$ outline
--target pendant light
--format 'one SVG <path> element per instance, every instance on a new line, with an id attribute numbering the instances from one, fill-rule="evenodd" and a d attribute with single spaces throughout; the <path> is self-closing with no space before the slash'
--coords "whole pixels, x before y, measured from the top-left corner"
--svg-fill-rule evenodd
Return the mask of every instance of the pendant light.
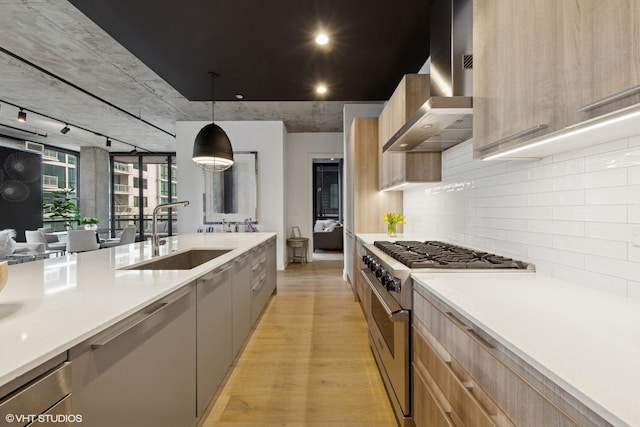
<path id="1" fill-rule="evenodd" d="M 231 167 L 234 163 L 232 146 L 228 137 L 224 130 L 214 123 L 215 100 L 214 91 L 214 79 L 219 77 L 217 73 L 211 72 L 212 100 L 212 123 L 205 126 L 200 130 L 195 139 L 194 143 L 192 160 L 200 167 L 206 170 L 214 172 L 221 172 Z"/>

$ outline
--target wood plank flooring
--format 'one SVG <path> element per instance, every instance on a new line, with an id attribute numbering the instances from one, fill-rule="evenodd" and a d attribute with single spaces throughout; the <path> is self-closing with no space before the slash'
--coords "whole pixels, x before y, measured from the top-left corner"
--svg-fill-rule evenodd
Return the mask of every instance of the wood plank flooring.
<path id="1" fill-rule="evenodd" d="M 394 415 L 369 347 L 365 320 L 348 284 L 342 280 L 342 261 L 317 261 L 303 265 L 290 265 L 285 272 L 278 272 L 278 295 L 273 297 L 218 394 L 209 413 L 202 422 L 201 426 L 236 427 L 321 427 L 397 427 Z"/>

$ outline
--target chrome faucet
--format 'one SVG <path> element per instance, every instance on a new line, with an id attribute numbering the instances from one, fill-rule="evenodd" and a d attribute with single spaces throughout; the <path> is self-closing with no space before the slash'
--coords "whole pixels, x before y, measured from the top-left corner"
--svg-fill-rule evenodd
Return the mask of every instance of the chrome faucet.
<path id="1" fill-rule="evenodd" d="M 159 256 L 159 247 L 167 242 L 163 239 L 159 239 L 157 231 L 157 214 L 161 209 L 170 208 L 189 205 L 189 201 L 180 201 L 182 202 L 177 202 L 161 204 L 158 205 L 154 208 L 152 218 L 152 256 Z"/>

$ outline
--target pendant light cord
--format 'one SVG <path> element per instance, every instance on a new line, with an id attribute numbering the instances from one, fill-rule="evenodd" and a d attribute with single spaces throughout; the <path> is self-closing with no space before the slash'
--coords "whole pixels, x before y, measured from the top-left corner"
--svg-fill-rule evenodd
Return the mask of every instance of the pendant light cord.
<path id="1" fill-rule="evenodd" d="M 211 83 L 212 103 L 212 123 L 216 122 L 215 121 L 215 82 L 214 84 L 215 79 L 219 77 L 219 74 L 218 74 L 214 72 L 210 72 L 211 79 Z"/>

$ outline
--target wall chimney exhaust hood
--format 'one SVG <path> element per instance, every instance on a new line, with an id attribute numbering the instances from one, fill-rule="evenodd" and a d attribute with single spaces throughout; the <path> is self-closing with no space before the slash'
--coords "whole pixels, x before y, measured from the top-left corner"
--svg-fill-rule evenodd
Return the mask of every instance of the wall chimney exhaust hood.
<path id="1" fill-rule="evenodd" d="M 472 110 L 473 106 L 472 91 L 472 25 L 473 19 L 472 0 L 450 0 L 448 1 L 434 1 L 431 6 L 430 87 L 430 97 L 393 137 L 383 145 L 383 151 L 406 152 L 410 151 L 423 152 L 441 152 L 472 137 Z"/>

